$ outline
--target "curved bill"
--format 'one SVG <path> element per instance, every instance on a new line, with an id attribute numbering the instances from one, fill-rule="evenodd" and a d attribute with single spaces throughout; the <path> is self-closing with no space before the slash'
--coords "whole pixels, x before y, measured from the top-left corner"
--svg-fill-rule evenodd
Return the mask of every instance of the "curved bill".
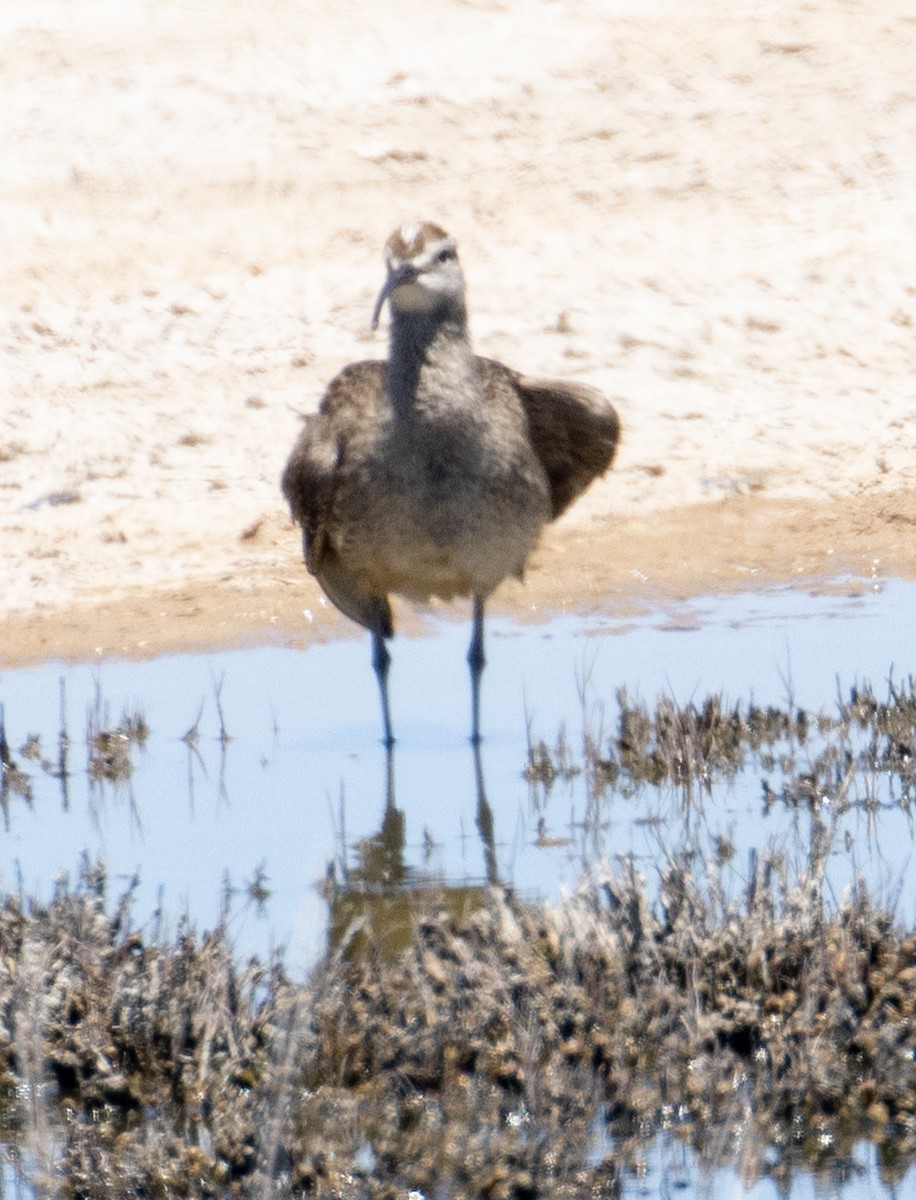
<path id="1" fill-rule="evenodd" d="M 371 322 L 371 330 L 377 329 L 381 310 L 385 302 L 396 288 L 404 283 L 416 281 L 420 272 L 410 263 L 404 263 L 390 272 L 377 298 L 373 311 Z"/>

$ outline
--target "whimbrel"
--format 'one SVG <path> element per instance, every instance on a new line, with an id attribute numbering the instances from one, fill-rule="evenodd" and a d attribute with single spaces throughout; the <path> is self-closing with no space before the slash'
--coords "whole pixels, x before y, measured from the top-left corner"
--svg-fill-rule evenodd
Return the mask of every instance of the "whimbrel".
<path id="1" fill-rule="evenodd" d="M 560 515 L 579 494 L 612 464 L 620 428 L 613 406 L 597 391 L 578 384 L 528 378 L 496 361 L 474 355 L 469 339 L 464 280 L 454 240 L 439 226 L 428 222 L 402 226 L 392 233 L 385 246 L 387 277 L 373 312 L 373 329 L 387 299 L 391 316 L 388 360 L 350 363 L 329 383 L 316 414 L 308 416 L 284 472 L 281 485 L 294 518 L 302 527 L 305 563 L 332 602 L 345 614 L 371 631 L 374 667 L 380 688 L 386 745 L 393 743 L 387 683 L 390 656 L 385 643 L 393 634 L 390 592 L 416 600 L 470 595 L 473 600 L 473 630 L 468 657 L 472 684 L 472 741 L 480 741 L 480 680 L 484 662 L 484 604 L 505 577 L 520 576 L 544 524 Z"/>

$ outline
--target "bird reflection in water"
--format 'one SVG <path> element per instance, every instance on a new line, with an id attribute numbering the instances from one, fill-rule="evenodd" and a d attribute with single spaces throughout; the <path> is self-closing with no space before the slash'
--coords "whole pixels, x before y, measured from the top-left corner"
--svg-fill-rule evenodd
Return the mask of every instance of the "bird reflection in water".
<path id="1" fill-rule="evenodd" d="M 476 825 L 483 852 L 484 873 L 482 881 L 448 882 L 444 877 L 408 863 L 405 813 L 397 807 L 395 792 L 395 746 L 386 747 L 383 815 L 378 832 L 360 839 L 355 846 L 356 865 L 339 864 L 330 870 L 325 888 L 329 906 L 328 951 L 342 952 L 349 957 L 359 957 L 367 953 L 378 953 L 387 961 L 409 946 L 425 915 L 444 911 L 458 923 L 467 920 L 475 911 L 487 906 L 489 889 L 499 885 L 492 808 L 487 800 L 480 743 L 472 743 L 469 748 L 473 756 L 476 798 Z"/>

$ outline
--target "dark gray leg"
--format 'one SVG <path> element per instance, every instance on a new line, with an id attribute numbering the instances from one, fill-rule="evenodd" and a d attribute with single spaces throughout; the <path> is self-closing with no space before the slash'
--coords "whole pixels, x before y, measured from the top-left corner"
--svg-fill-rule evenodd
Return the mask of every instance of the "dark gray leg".
<path id="1" fill-rule="evenodd" d="M 486 795 L 479 739 L 473 746 L 477 799 L 477 811 L 476 822 L 484 852 L 486 879 L 488 884 L 495 885 L 499 883 L 495 845 L 493 814 Z"/>
<path id="2" fill-rule="evenodd" d="M 468 660 L 471 671 L 472 693 L 472 729 L 471 740 L 475 745 L 480 743 L 479 717 L 480 713 L 480 680 L 485 665 L 484 644 L 484 599 L 476 594 L 473 599 L 473 627 L 472 638 L 468 654 Z"/>
<path id="3" fill-rule="evenodd" d="M 390 655 L 387 650 L 384 635 L 376 627 L 372 632 L 373 655 L 372 662 L 379 683 L 384 730 L 384 744 L 390 748 L 394 744 L 388 696 L 387 680 L 390 663 Z"/>

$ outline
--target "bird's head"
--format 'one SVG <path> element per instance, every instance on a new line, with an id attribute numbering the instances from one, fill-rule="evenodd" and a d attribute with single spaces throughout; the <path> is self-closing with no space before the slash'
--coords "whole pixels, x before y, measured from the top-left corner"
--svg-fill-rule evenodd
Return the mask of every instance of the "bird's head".
<path id="1" fill-rule="evenodd" d="M 464 315 L 465 285 L 457 254 L 456 242 L 441 227 L 429 222 L 402 225 L 390 235 L 385 245 L 385 258 L 388 275 L 376 301 L 372 319 L 372 329 L 377 328 L 382 307 L 387 299 L 395 315 L 430 317 L 451 312 Z"/>

